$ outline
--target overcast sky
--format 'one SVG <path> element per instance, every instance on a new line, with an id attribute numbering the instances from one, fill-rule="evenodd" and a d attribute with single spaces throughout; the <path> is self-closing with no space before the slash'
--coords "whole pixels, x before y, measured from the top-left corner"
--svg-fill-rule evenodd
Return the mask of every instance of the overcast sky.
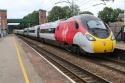
<path id="1" fill-rule="evenodd" d="M 8 18 L 22 18 L 29 13 L 33 12 L 35 10 L 43 9 L 49 11 L 51 10 L 54 5 L 55 7 L 55 3 L 61 1 L 66 1 L 64 0 L 0 0 L 0 9 L 7 9 Z M 106 3 L 106 5 L 99 5 L 95 7 L 91 7 L 96 4 L 103 3 L 99 0 L 74 0 L 74 3 L 78 5 L 79 6 L 81 11 L 92 11 L 90 12 L 94 13 L 94 14 L 96 17 L 99 11 L 100 11 L 106 6 L 114 8 L 120 8 L 124 10 L 125 10 L 125 0 L 116 0 L 113 2 L 111 1 Z M 63 3 L 59 4 L 56 5 L 60 6 L 68 6 L 70 5 L 66 3 Z M 71 1 L 73 0 L 68 0 Z"/>

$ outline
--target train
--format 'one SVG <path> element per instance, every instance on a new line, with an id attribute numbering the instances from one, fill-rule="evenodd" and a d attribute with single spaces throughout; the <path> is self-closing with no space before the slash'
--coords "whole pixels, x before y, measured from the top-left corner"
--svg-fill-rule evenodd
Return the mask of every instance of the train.
<path id="1" fill-rule="evenodd" d="M 65 48 L 73 52 L 80 53 L 98 54 L 113 53 L 116 43 L 115 37 L 114 37 L 113 33 L 107 24 L 102 21 L 102 20 L 97 17 L 96 17 L 93 15 L 85 14 L 80 15 L 74 16 L 68 19 L 64 20 L 60 20 L 53 22 L 51 22 L 39 25 L 32 27 L 27 28 L 20 30 L 16 30 L 15 33 L 19 35 L 24 35 L 22 36 L 28 37 L 39 40 L 39 41 L 52 44 L 55 45 Z"/>

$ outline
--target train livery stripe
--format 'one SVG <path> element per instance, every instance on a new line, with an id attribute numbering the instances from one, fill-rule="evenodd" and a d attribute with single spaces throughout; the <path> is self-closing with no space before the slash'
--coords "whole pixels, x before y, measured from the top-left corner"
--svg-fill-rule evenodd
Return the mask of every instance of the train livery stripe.
<path id="1" fill-rule="evenodd" d="M 22 72 L 25 80 L 25 83 L 30 83 L 30 81 L 29 81 L 27 73 L 23 63 L 19 49 L 19 47 L 15 39 L 14 38 L 14 42 L 17 53 L 18 58 Z"/>

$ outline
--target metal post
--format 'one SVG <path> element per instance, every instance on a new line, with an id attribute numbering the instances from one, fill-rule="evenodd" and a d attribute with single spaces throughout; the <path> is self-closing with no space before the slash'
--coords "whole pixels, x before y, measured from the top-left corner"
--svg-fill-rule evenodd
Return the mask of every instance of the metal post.
<path id="1" fill-rule="evenodd" d="M 123 29 L 123 34 L 124 38 L 123 39 L 125 44 L 125 10 L 124 11 L 124 17 L 123 22 L 124 20 Z M 125 4 L 124 7 L 125 8 Z M 124 0 L 124 1 L 125 1 L 125 0 Z"/>
<path id="2" fill-rule="evenodd" d="M 0 28 L 0 36 L 1 38 L 1 33 L 2 31 L 0 26 Z"/>
<path id="3" fill-rule="evenodd" d="M 30 23 L 28 23 L 29 28 L 30 27 Z"/>
<path id="4" fill-rule="evenodd" d="M 74 1 L 72 0 L 72 14 L 74 17 Z"/>
<path id="5" fill-rule="evenodd" d="M 58 19 L 59 21 L 59 16 Z"/>

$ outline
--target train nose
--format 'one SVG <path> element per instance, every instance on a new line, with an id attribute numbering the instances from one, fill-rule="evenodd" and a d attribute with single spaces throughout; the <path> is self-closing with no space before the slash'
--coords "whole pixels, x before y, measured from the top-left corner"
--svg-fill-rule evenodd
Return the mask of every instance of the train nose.
<path id="1" fill-rule="evenodd" d="M 105 53 L 112 52 L 114 50 L 115 44 L 115 40 L 107 39 L 97 39 L 95 42 L 94 40 L 92 44 L 93 48 L 93 52 L 96 53 Z"/>

